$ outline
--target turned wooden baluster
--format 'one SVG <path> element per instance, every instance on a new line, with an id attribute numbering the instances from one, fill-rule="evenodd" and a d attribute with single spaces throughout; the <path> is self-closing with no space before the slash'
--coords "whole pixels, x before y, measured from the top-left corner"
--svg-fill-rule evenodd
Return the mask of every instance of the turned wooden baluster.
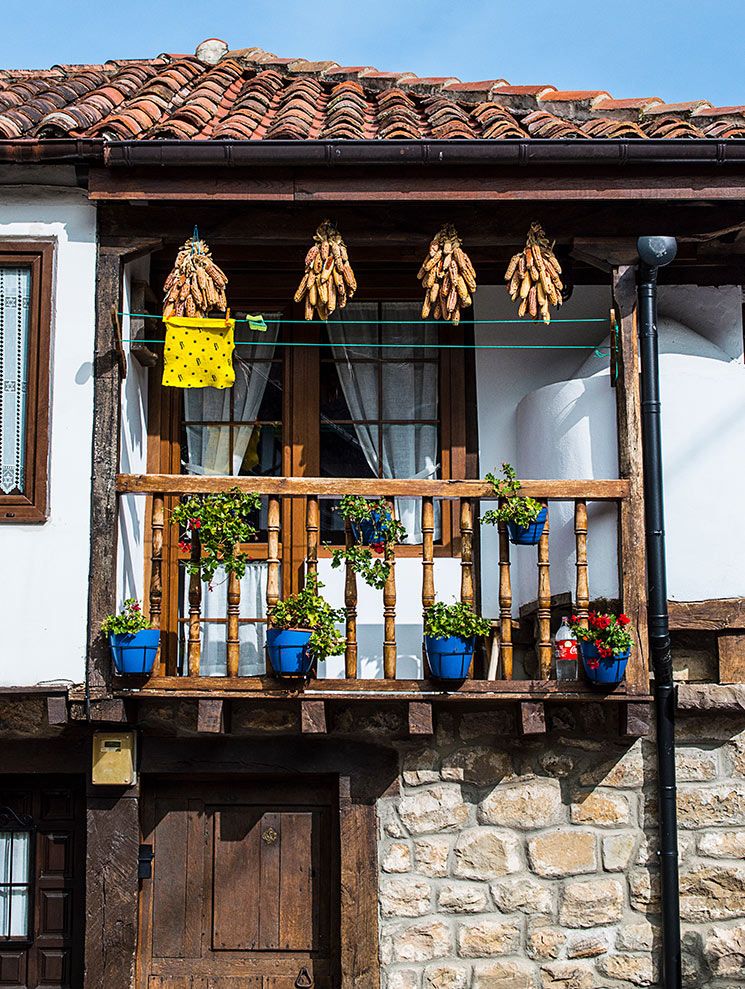
<path id="1" fill-rule="evenodd" d="M 576 614 L 582 624 L 587 628 L 588 622 L 589 600 L 589 588 L 587 554 L 587 537 L 588 525 L 586 500 L 576 500 L 575 505 L 574 523 L 576 547 L 576 593 L 575 600 Z"/>
<path id="2" fill-rule="evenodd" d="M 510 546 L 507 528 L 505 522 L 500 522 L 498 526 L 499 538 L 499 590 L 500 624 L 500 652 L 502 667 L 502 675 L 505 680 L 511 680 L 513 669 L 512 618 L 512 595 L 510 565 Z"/>
<path id="3" fill-rule="evenodd" d="M 435 601 L 434 568 L 433 554 L 434 550 L 434 505 L 432 497 L 422 497 L 422 506 L 421 524 L 422 532 L 422 601 L 423 615 Z M 425 654 L 423 647 L 423 662 Z"/>
<path id="4" fill-rule="evenodd" d="M 461 601 L 473 609 L 474 603 L 473 542 L 473 503 L 471 499 L 461 499 L 460 506 L 461 554 Z"/>
<path id="5" fill-rule="evenodd" d="M 356 575 L 350 563 L 347 561 L 345 567 L 345 587 L 344 596 L 346 616 L 345 674 L 346 678 L 353 679 L 357 677 L 357 658 L 358 654 L 357 635 L 357 586 Z M 347 549 L 353 546 L 355 542 L 349 520 L 345 520 L 345 541 Z"/>
<path id="6" fill-rule="evenodd" d="M 319 533 L 319 504 L 317 496 L 308 496 L 306 504 L 306 540 L 307 544 L 306 567 L 306 580 L 311 577 L 314 582 L 317 581 Z"/>
<path id="7" fill-rule="evenodd" d="M 153 629 L 161 629 L 162 589 L 162 565 L 164 520 L 165 516 L 164 503 L 164 495 L 156 494 L 153 498 L 151 526 L 152 534 L 151 568 L 149 598 L 150 620 Z M 162 659 L 163 649 L 161 644 L 158 653 L 158 661 L 154 668 L 154 675 L 163 675 L 165 671 Z"/>
<path id="8" fill-rule="evenodd" d="M 390 567 L 389 574 L 383 589 L 384 633 L 383 655 L 385 679 L 395 679 L 397 654 L 395 625 L 396 603 L 395 558 L 395 548 L 393 543 L 386 543 L 385 558 Z M 393 501 L 386 501 L 386 507 L 393 518 L 395 509 Z"/>
<path id="9" fill-rule="evenodd" d="M 199 677 L 200 671 L 201 638 L 200 636 L 202 585 L 200 573 L 198 568 L 195 573 L 190 574 L 188 598 L 189 602 L 188 666 L 188 673 L 190 677 Z M 198 530 L 194 529 L 191 533 L 191 563 L 198 565 L 201 558 L 201 544 Z"/>
<path id="10" fill-rule="evenodd" d="M 537 647 L 540 679 L 545 680 L 550 679 L 552 652 L 551 629 L 551 600 L 549 562 L 549 520 L 547 515 L 545 526 L 538 547 L 537 555 L 538 575 L 538 607 L 537 611 L 538 637 Z M 547 502 L 541 501 L 542 505 L 547 508 Z"/>
<path id="11" fill-rule="evenodd" d="M 240 598 L 240 581 L 234 573 L 230 573 L 228 578 L 227 599 L 227 676 L 233 678 L 238 676 L 240 655 L 239 628 Z M 238 552 L 237 545 L 234 552 Z"/>
<path id="12" fill-rule="evenodd" d="M 267 614 L 269 614 L 273 606 L 279 601 L 280 581 L 279 539 L 280 527 L 280 503 L 278 497 L 269 495 L 268 502 L 267 525 L 267 581 L 266 596 Z M 272 670 L 267 654 L 266 661 L 266 672 L 271 674 Z"/>

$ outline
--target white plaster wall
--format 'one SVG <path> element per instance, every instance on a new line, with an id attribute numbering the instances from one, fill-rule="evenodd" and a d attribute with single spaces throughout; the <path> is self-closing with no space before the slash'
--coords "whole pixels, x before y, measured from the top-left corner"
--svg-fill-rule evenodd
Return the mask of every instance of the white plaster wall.
<path id="1" fill-rule="evenodd" d="M 51 680 L 84 681 L 85 672 L 86 631 L 90 541 L 90 493 L 92 429 L 96 214 L 80 189 L 0 187 L 0 239 L 54 239 L 56 243 L 51 345 L 52 352 L 49 487 L 49 517 L 46 523 L 33 525 L 0 524 L 0 553 L 4 566 L 2 588 L 3 640 L 0 655 L 0 685 L 28 685 Z"/>

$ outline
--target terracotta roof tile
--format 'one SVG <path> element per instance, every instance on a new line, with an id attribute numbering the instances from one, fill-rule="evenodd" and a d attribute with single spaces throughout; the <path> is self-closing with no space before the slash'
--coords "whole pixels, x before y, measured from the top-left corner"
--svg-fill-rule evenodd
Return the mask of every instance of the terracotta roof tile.
<path id="1" fill-rule="evenodd" d="M 705 100 L 668 104 L 656 97 L 615 99 L 603 90 L 561 90 L 549 85 L 511 85 L 502 78 L 472 81 L 446 76 L 421 78 L 410 72 L 386 72 L 367 65 L 345 66 L 329 60 L 282 57 L 258 47 L 232 49 L 220 39 L 208 39 L 197 48 L 199 56 L 167 54 L 141 59 L 113 59 L 93 65 L 57 65 L 45 70 L 0 70 L 0 139 L 13 140 L 24 138 L 101 137 L 107 139 L 250 140 L 273 139 L 381 140 L 506 139 L 576 139 L 745 138 L 745 106 L 715 107 Z"/>

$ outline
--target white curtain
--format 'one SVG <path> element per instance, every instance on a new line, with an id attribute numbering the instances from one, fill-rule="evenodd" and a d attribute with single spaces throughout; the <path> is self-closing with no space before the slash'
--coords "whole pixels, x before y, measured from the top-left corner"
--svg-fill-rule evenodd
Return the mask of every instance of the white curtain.
<path id="1" fill-rule="evenodd" d="M 25 459 L 26 413 L 29 302 L 31 283 L 31 269 L 19 267 L 0 267 L 0 490 L 6 494 L 25 491 Z"/>
<path id="2" fill-rule="evenodd" d="M 24 937 L 28 931 L 28 913 L 29 899 L 28 888 L 11 888 L 4 884 L 29 882 L 31 836 L 30 832 L 0 832 L 0 938 L 9 937 Z"/>
<path id="3" fill-rule="evenodd" d="M 188 474 L 232 476 L 239 475 L 255 426 L 231 426 L 186 426 L 188 462 L 183 465 Z M 256 418 L 270 377 L 270 363 L 256 363 L 256 359 L 269 362 L 274 354 L 274 347 L 244 344 L 237 347 L 234 356 L 235 382 L 233 386 L 233 421 L 249 421 Z M 184 389 L 185 420 L 225 421 L 230 419 L 230 389 Z M 227 666 L 226 643 L 226 624 L 205 622 L 202 626 L 202 641 L 200 671 L 201 676 L 225 676 Z M 249 563 L 241 583 L 240 618 L 265 618 L 266 562 L 257 561 Z M 239 624 L 240 653 L 239 672 L 240 676 L 253 675 L 264 671 L 265 624 Z M 211 592 L 205 583 L 202 589 L 202 618 L 224 619 L 227 614 L 227 579 L 221 570 L 217 572 Z M 278 323 L 271 323 L 261 337 L 261 343 L 277 341 Z M 188 579 L 182 592 L 182 615 L 187 613 Z M 230 428 L 233 432 L 233 454 L 231 463 L 230 450 Z"/>
<path id="4" fill-rule="evenodd" d="M 419 320 L 418 308 L 410 303 L 387 303 L 382 306 L 381 342 L 398 344 L 396 348 L 383 348 L 382 387 L 379 394 L 377 363 L 353 363 L 356 357 L 376 357 L 378 339 L 377 304 L 351 303 L 327 326 L 342 390 L 352 418 L 356 420 L 438 419 L 438 368 L 435 362 L 425 363 L 420 359 L 425 356 L 432 358 L 437 352 L 411 347 L 412 343 L 436 345 L 435 327 L 395 322 L 399 320 Z M 377 425 L 358 422 L 353 428 L 371 470 L 377 475 L 382 454 L 382 476 L 392 478 L 433 478 L 437 475 L 438 431 L 436 424 L 383 425 L 379 454 Z M 395 499 L 396 514 L 408 531 L 408 543 L 421 543 L 421 516 L 418 499 Z M 370 347 L 347 347 L 348 343 L 366 344 Z"/>

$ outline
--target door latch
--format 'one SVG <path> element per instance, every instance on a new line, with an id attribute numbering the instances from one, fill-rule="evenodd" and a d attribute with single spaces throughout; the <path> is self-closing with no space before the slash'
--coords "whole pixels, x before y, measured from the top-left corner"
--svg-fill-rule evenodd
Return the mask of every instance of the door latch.
<path id="1" fill-rule="evenodd" d="M 152 862 L 154 857 L 153 846 L 150 844 L 140 844 L 138 856 L 138 879 L 152 879 Z"/>
<path id="2" fill-rule="evenodd" d="M 294 983 L 296 989 L 309 989 L 313 986 L 313 981 L 306 967 L 302 967 Z"/>

